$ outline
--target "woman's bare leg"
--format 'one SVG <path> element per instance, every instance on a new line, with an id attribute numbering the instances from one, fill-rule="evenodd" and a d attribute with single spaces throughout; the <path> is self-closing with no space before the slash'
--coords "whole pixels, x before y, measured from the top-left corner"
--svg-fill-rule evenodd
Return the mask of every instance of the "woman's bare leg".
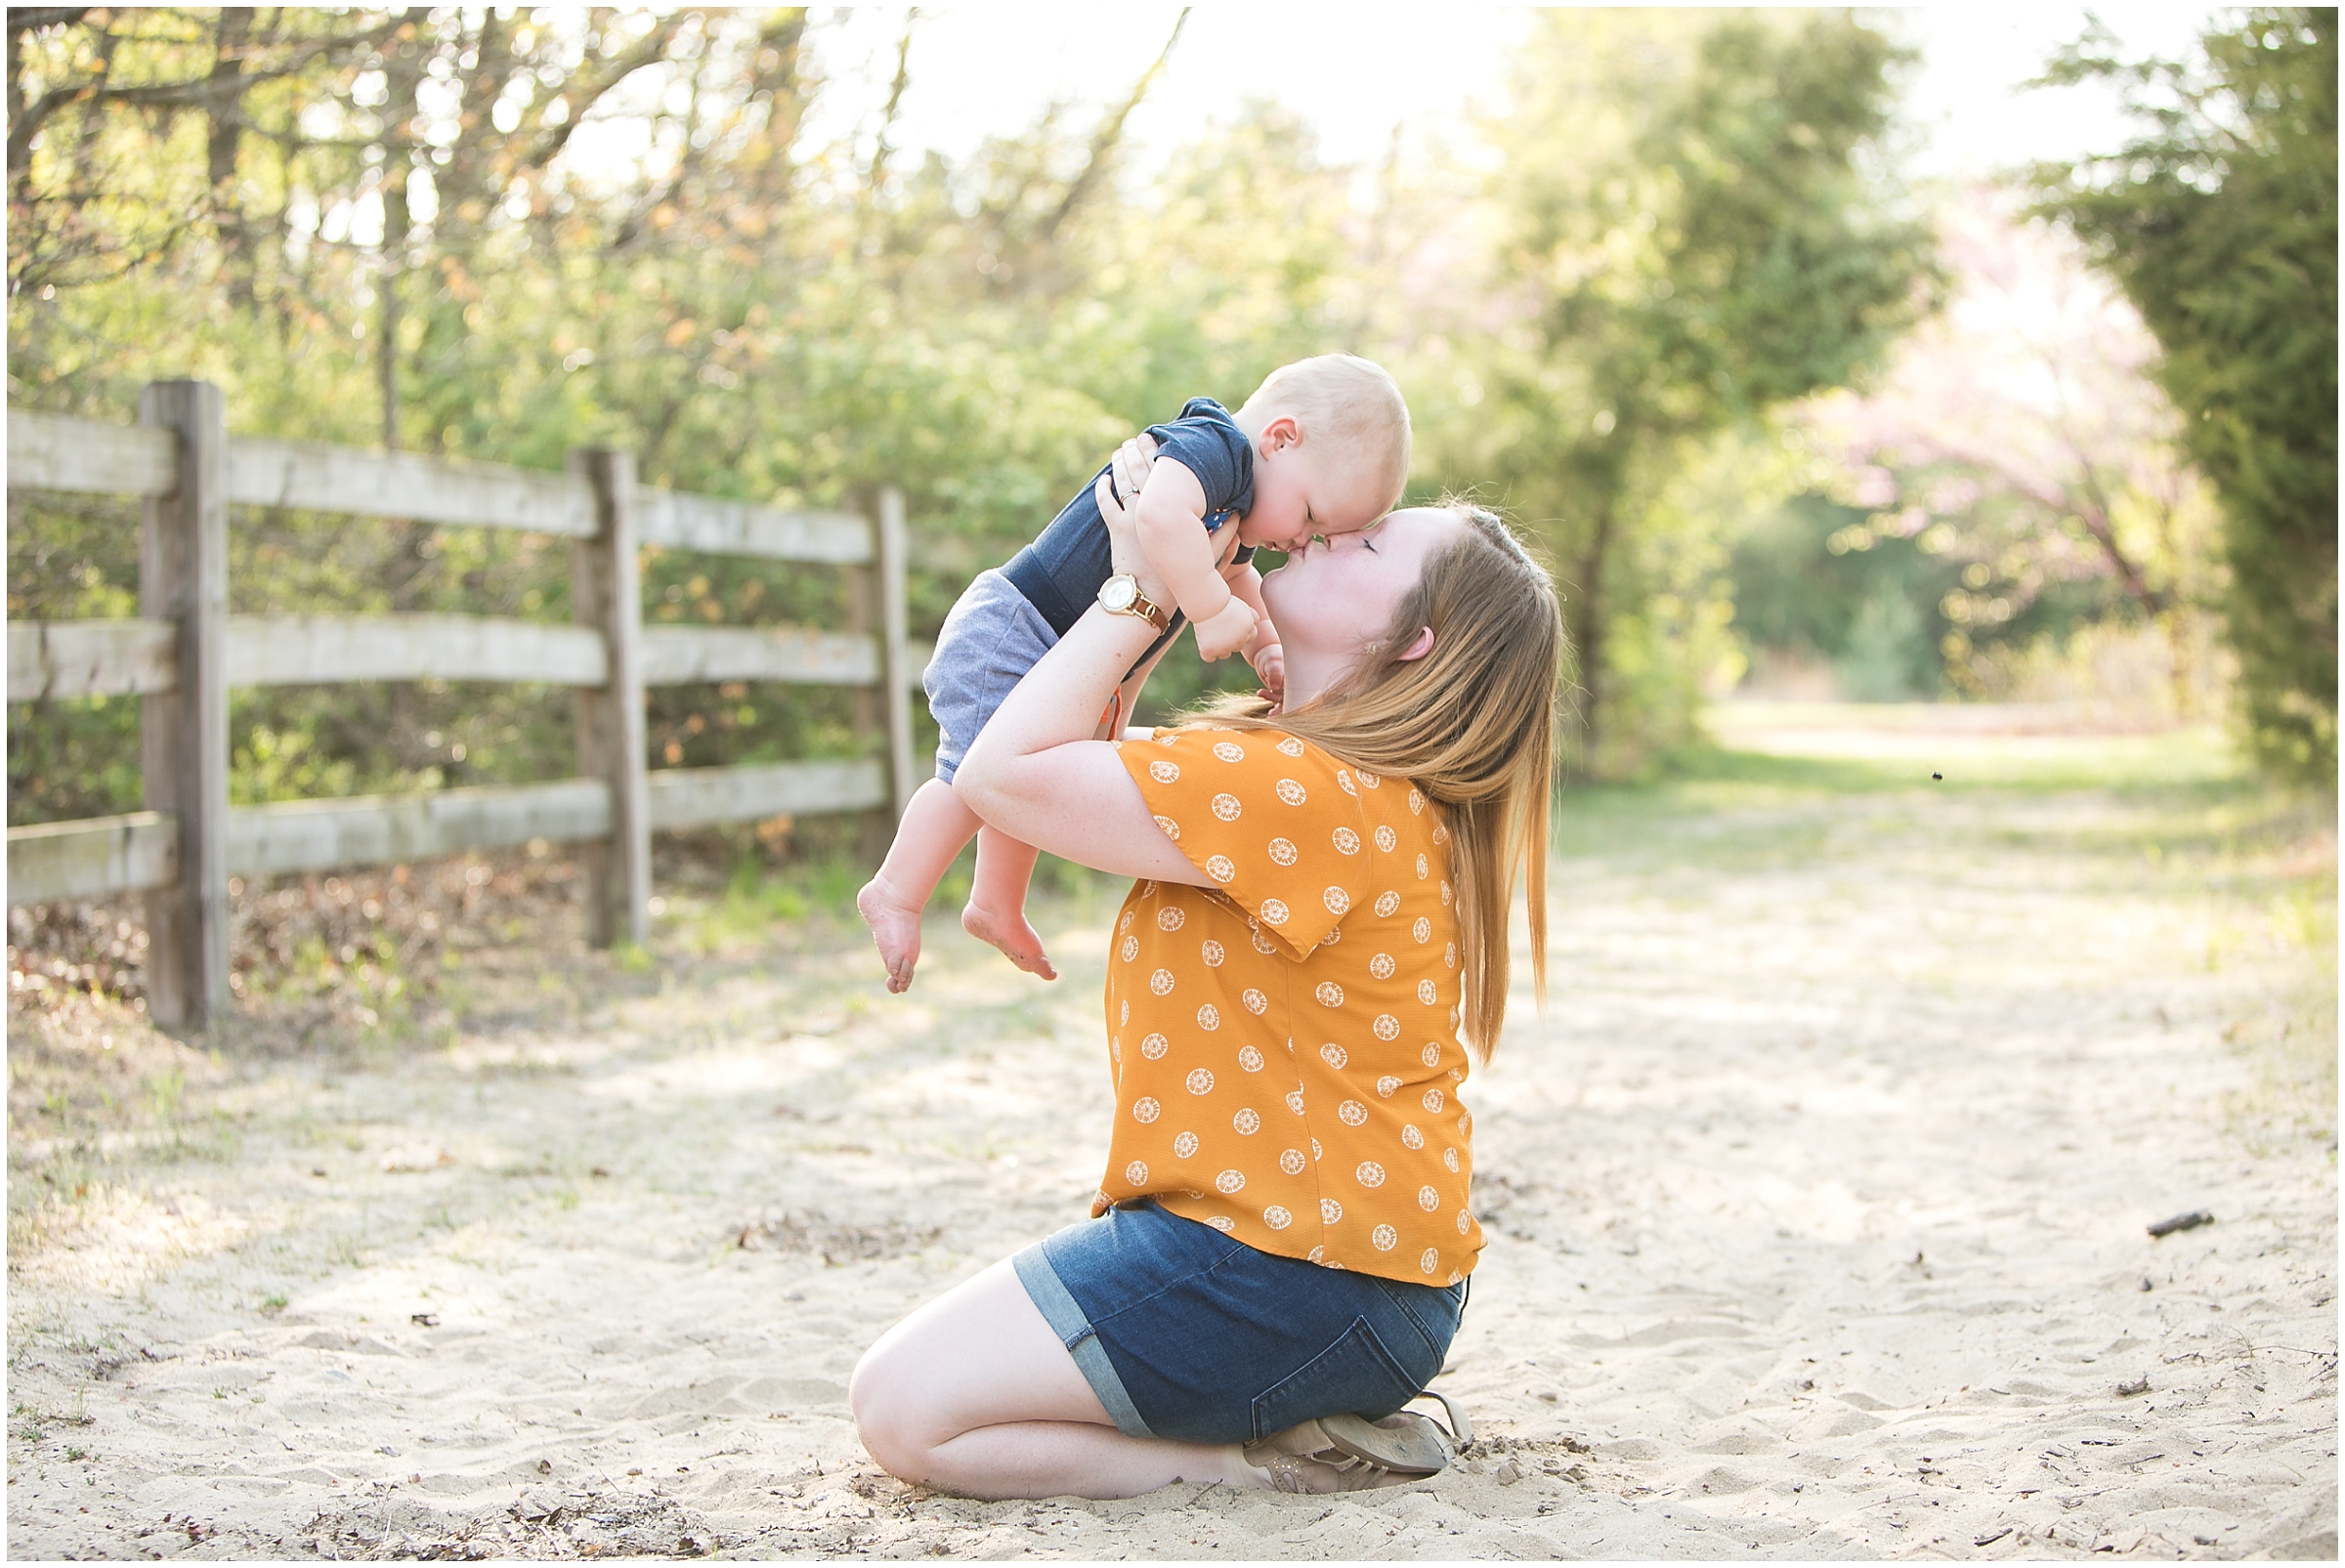
<path id="1" fill-rule="evenodd" d="M 1128 1437 L 1118 1430 L 1088 1383 L 1027 1293 L 1006 1259 L 923 1306 L 888 1331 L 861 1359 L 851 1378 L 849 1400 L 863 1442 L 874 1461 L 899 1477 L 973 1498 L 1130 1497 L 1179 1481 L 1266 1486 L 1268 1473 L 1246 1463 L 1237 1445 L 1212 1446 Z"/>
<path id="2" fill-rule="evenodd" d="M 907 807 L 881 869 L 857 894 L 856 905 L 871 930 L 888 971 L 887 990 L 899 994 L 909 989 L 920 951 L 920 920 L 925 905 L 945 871 L 981 826 L 978 817 L 957 798 L 946 782 L 933 778 L 921 784 Z"/>
<path id="3" fill-rule="evenodd" d="M 1040 853 L 1035 848 L 989 826 L 977 834 L 978 848 L 973 887 L 960 920 L 968 933 L 996 947 L 1020 969 L 1049 981 L 1058 978 L 1038 937 L 1025 917 L 1025 903 L 1032 871 Z"/>

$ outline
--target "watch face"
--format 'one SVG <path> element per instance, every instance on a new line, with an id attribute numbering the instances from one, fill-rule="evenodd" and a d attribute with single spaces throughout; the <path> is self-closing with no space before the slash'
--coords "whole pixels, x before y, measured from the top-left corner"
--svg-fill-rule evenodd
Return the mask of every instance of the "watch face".
<path id="1" fill-rule="evenodd" d="M 1129 609 L 1136 597 L 1136 581 L 1129 575 L 1116 575 L 1107 579 L 1100 590 L 1100 603 L 1111 611 L 1123 611 Z"/>

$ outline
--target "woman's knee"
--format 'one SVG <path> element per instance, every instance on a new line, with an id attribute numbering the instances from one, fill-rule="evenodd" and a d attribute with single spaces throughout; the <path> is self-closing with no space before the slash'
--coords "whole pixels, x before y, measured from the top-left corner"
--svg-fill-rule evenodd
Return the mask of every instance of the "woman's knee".
<path id="1" fill-rule="evenodd" d="M 932 1443 L 916 1379 L 903 1376 L 905 1359 L 900 1352 L 900 1336 L 891 1332 L 864 1353 L 850 1377 L 847 1402 L 860 1438 L 873 1460 L 892 1474 L 907 1480 L 917 1480 Z"/>

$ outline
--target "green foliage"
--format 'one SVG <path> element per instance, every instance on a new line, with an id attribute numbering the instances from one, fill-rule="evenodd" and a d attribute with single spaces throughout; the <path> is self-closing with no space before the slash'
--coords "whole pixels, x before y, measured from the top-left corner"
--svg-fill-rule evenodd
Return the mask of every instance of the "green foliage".
<path id="1" fill-rule="evenodd" d="M 2023 556 L 1997 561 L 1964 558 L 1958 541 L 2010 534 L 1991 514 L 2004 498 L 1975 491 L 1961 501 L 1941 500 L 1940 514 L 1912 518 L 1846 504 L 1810 489 L 1757 516 L 1735 536 L 1728 571 L 1733 586 L 1737 628 L 1755 653 L 1782 657 L 1795 666 L 1830 664 L 1845 695 L 1868 702 L 1977 694 L 1971 673 L 1975 658 L 2068 639 L 2087 625 L 2122 619 L 2131 612 L 2116 583 L 2103 575 L 2061 575 Z"/>
<path id="2" fill-rule="evenodd" d="M 1443 455 L 1448 473 L 1496 481 L 1503 496 L 1543 530 L 1562 573 L 1594 771 L 1626 772 L 1644 752 L 1690 731 L 1697 687 L 1685 672 L 1656 680 L 1654 655 L 1677 632 L 1682 529 L 1655 529 L 1673 484 L 1712 440 L 1784 403 L 1855 376 L 1914 318 L 1932 283 L 1928 231 L 1901 215 L 1897 193 L 1871 171 L 1891 112 L 1893 74 L 1904 57 L 1876 30 L 1847 14 L 1766 15 L 1560 11 L 1542 13 L 1518 64 L 1514 110 L 1490 132 L 1506 161 L 1496 181 L 1507 227 L 1501 283 L 1525 314 L 1500 334 L 1485 376 L 1492 402 Z"/>
<path id="3" fill-rule="evenodd" d="M 1856 700 L 1894 701 L 1926 692 L 1934 682 L 1936 664 L 1923 617 L 1909 597 L 1885 582 L 1876 586 L 1857 607 L 1842 651 L 1843 689 Z"/>
<path id="4" fill-rule="evenodd" d="M 2184 444 L 2222 500 L 2229 566 L 2228 637 L 2239 659 L 2243 718 L 2254 752 L 2284 775 L 2334 783 L 2336 752 L 2337 595 L 2336 373 L 2337 30 L 2334 8 L 2272 8 L 2222 21 L 2200 39 L 2201 61 L 2122 63 L 2110 54 L 2109 35 L 2096 29 L 2058 62 L 2048 81 L 2111 80 L 2124 86 L 2145 133 L 2112 155 L 2037 170 L 2043 211 L 2068 223 L 2133 300 L 2165 352 L 2156 376 L 2185 418 Z"/>
<path id="5" fill-rule="evenodd" d="M 1730 685 L 1764 622 L 1889 696 L 1937 690 L 1928 652 L 1956 630 L 1982 646 L 2109 603 L 2017 590 L 2032 564 L 1972 586 L 1959 572 L 2011 552 L 1941 555 L 1874 514 L 1790 500 L 1822 485 L 1774 426 L 1785 404 L 1863 377 L 1938 288 L 1931 238 L 1888 170 L 1898 49 L 1848 13 L 1548 12 L 1536 19 L 1483 161 L 1433 148 L 1372 172 L 1326 166 L 1296 117 L 1271 104 L 1200 131 L 1152 183 L 1119 182 L 1121 126 L 1149 78 L 1093 113 L 1068 106 L 959 161 L 807 134 L 828 88 L 809 64 L 807 11 L 433 10 L 12 13 L 21 160 L 11 165 L 9 388 L 20 405 L 126 421 L 146 380 L 202 374 L 229 389 L 231 429 L 555 468 L 582 445 L 627 446 L 649 482 L 788 505 L 849 508 L 888 482 L 950 558 L 914 563 L 913 634 L 931 637 L 966 577 L 1029 538 L 1126 433 L 1203 392 L 1236 402 L 1280 361 L 1348 348 L 1390 364 L 1416 411 L 1420 496 L 1472 487 L 1537 530 L 1564 584 L 1588 734 L 1581 771 L 1625 776 L 1698 738 L 1701 694 Z M 381 684 L 240 691 L 233 711 L 236 799 L 530 780 L 576 766 L 569 694 L 522 687 Z M 568 547 L 517 535 L 238 508 L 231 531 L 234 614 L 458 612 L 568 620 Z M 655 691 L 647 739 L 656 767 L 858 753 L 873 738 L 853 693 L 733 683 Z M 47 618 L 120 613 L 136 599 L 135 511 L 36 499 L 10 531 L 10 614 Z M 655 622 L 850 627 L 862 614 L 855 573 L 647 550 L 645 614 Z M 120 702 L 12 710 L 12 822 L 136 805 L 136 711 Z M 1238 660 L 1207 668 L 1184 640 L 1153 681 L 1142 722 L 1250 674 Z M 571 135 L 590 115 L 646 150 L 579 157 Z"/>
<path id="6" fill-rule="evenodd" d="M 1865 388 L 1812 400 L 1798 412 L 1799 433 L 1819 458 L 1820 490 L 1847 513 L 1816 539 L 1802 539 L 1808 559 L 1779 564 L 1824 596 L 1810 609 L 1838 622 L 1827 637 L 1796 636 L 1776 650 L 1840 653 L 1849 622 L 1871 590 L 1855 579 L 1894 564 L 1931 635 L 1949 690 L 1973 697 L 2046 696 L 2065 672 L 2103 699 L 2188 719 L 2215 681 L 2204 627 L 2221 579 L 2212 496 L 2180 446 L 2181 418 L 2148 376 L 2156 341 L 2063 231 L 2023 221 L 2002 193 L 1978 187 L 1945 201 L 1937 215 L 1949 284 L 1948 308 L 1907 336 Z M 1844 690 L 1889 691 L 1855 664 L 1841 660 Z M 2121 677 L 2105 659 L 2119 640 L 2142 650 Z M 2162 644 L 2165 680 L 2146 681 L 2152 642 Z M 1914 691 L 1940 686 L 1936 671 Z"/>
<path id="7" fill-rule="evenodd" d="M 1865 527 L 1866 513 L 1809 491 L 1761 517 L 1734 541 L 1730 573 L 1735 585 L 1737 625 L 1753 647 L 1806 663 L 1831 663 L 1849 695 L 1867 700 L 1895 700 L 1939 693 L 1938 644 L 1945 629 L 1938 601 L 1959 580 L 1955 569 L 1894 535 L 1877 539 Z M 1851 548 L 1852 537 L 1862 539 L 1863 548 Z"/>
<path id="8" fill-rule="evenodd" d="M 1060 113 L 957 166 L 894 170 L 846 144 L 801 146 L 795 130 L 824 85 L 800 68 L 803 12 L 636 14 L 594 12 L 323 14 L 174 11 L 11 17 L 28 159 L 12 174 L 10 378 L 18 403 L 125 422 L 146 380 L 195 373 L 225 385 L 234 431 L 409 448 L 554 470 L 585 444 L 630 446 L 651 483 L 789 505 L 855 508 L 881 482 L 900 486 L 921 529 L 966 535 L 968 549 L 913 575 L 913 633 L 931 637 L 966 576 L 1033 534 L 1125 434 L 1203 391 L 1235 403 L 1275 363 L 1328 347 L 1328 281 L 1343 274 L 1343 172 L 1322 169 L 1294 118 L 1265 107 L 1179 158 L 1142 222 L 1094 209 L 1114 189 L 1117 114 L 1083 133 Z M 569 695 L 536 688 L 383 684 L 238 692 L 231 740 L 237 800 L 560 777 L 575 769 Z M 452 612 L 568 619 L 569 549 L 561 540 L 238 507 L 231 525 L 233 614 Z M 853 693 L 729 684 L 654 691 L 647 734 L 655 767 L 858 753 L 873 742 Z M 119 702 L 12 713 L 12 822 L 130 809 L 138 799 L 135 710 Z M 135 508 L 74 510 L 40 497 L 11 530 L 10 614 L 47 618 L 128 613 L 136 592 Z M 642 563 L 649 619 L 748 625 L 859 623 L 856 572 L 651 550 Z M 638 124 L 654 150 L 635 166 L 586 177 L 564 161 L 567 131 L 591 109 Z M 1184 645 L 1150 688 L 1156 714 L 1244 671 L 1202 668 Z M 100 61 L 149 106 L 68 89 L 95 80 Z"/>

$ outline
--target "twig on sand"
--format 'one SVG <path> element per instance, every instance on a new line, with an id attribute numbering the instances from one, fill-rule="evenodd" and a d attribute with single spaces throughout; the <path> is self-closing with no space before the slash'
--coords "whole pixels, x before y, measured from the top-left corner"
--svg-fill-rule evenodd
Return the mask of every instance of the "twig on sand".
<path id="1" fill-rule="evenodd" d="M 2208 1210 L 2196 1209 L 2177 1214 L 2151 1224 L 2146 1229 L 2153 1238 L 2161 1238 L 2168 1234 L 2191 1229 L 2214 1222 L 2214 1215 Z"/>

